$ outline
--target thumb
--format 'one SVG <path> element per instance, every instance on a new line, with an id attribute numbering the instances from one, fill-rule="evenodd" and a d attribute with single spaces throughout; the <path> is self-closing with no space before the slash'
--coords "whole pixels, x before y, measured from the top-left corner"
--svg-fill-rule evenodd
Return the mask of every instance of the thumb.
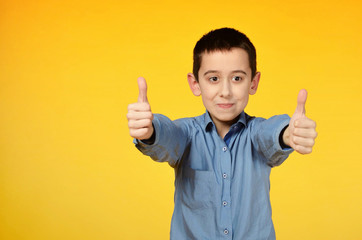
<path id="1" fill-rule="evenodd" d="M 304 89 L 303 89 L 299 91 L 297 102 L 297 107 L 295 112 L 298 113 L 303 114 L 304 116 L 305 112 L 305 105 L 307 98 L 307 91 Z"/>
<path id="2" fill-rule="evenodd" d="M 148 102 L 147 97 L 147 85 L 146 80 L 142 77 L 140 77 L 137 79 L 138 83 L 139 92 L 138 101 L 140 103 L 146 103 Z"/>

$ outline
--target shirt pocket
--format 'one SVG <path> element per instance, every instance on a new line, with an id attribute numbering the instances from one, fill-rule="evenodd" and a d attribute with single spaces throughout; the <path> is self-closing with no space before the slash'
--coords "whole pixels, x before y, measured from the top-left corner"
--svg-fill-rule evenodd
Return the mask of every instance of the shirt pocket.
<path id="1" fill-rule="evenodd" d="M 189 167 L 184 167 L 182 175 L 182 196 L 181 198 L 183 203 L 190 208 L 194 209 L 201 209 L 213 207 L 216 205 L 217 199 L 216 188 L 217 190 L 217 184 L 214 172 L 212 171 L 195 170 Z"/>

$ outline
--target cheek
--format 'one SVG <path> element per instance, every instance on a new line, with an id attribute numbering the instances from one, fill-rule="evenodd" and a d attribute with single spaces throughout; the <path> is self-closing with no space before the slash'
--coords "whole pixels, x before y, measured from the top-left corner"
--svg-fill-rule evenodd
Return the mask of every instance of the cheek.
<path id="1" fill-rule="evenodd" d="M 236 89 L 233 91 L 233 95 L 234 95 L 236 99 L 240 100 L 244 100 L 248 98 L 249 97 L 249 93 L 248 90 L 242 89 Z"/>
<path id="2" fill-rule="evenodd" d="M 209 93 L 205 94 L 202 95 L 202 99 L 204 103 L 204 104 L 208 105 L 207 104 L 213 101 L 213 98 L 211 94 Z"/>
<path id="3" fill-rule="evenodd" d="M 203 99 L 211 100 L 215 98 L 217 95 L 217 89 L 211 88 L 207 88 L 206 90 L 205 88 L 202 94 Z"/>

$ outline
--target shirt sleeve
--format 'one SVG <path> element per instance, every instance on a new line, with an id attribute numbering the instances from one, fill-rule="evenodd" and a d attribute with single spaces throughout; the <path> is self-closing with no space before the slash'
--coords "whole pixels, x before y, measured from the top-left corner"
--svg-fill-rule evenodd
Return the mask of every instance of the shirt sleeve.
<path id="1" fill-rule="evenodd" d="M 134 141 L 136 148 L 144 154 L 151 157 L 154 160 L 158 162 L 168 162 L 170 166 L 175 167 L 183 154 L 189 140 L 189 130 L 186 124 L 181 120 L 172 121 L 164 115 L 158 114 L 154 114 L 154 118 L 152 122 L 154 127 L 155 135 L 155 140 L 153 144 L 148 144 L 136 139 Z"/>
<path id="2" fill-rule="evenodd" d="M 274 116 L 268 119 L 258 118 L 253 120 L 252 134 L 252 138 L 253 144 L 257 151 L 262 153 L 267 160 L 267 164 L 271 167 L 278 166 L 283 163 L 286 159 L 293 151 L 293 149 L 289 147 L 287 148 L 281 148 L 279 141 L 279 137 L 283 129 L 289 124 L 290 118 L 287 114 Z"/>

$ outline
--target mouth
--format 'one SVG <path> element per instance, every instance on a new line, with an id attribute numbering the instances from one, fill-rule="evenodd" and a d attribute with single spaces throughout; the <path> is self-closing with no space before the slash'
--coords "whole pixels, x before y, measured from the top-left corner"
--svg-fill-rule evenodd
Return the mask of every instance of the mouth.
<path id="1" fill-rule="evenodd" d="M 231 108 L 233 105 L 234 104 L 228 103 L 226 104 L 217 104 L 218 107 L 225 109 Z"/>

